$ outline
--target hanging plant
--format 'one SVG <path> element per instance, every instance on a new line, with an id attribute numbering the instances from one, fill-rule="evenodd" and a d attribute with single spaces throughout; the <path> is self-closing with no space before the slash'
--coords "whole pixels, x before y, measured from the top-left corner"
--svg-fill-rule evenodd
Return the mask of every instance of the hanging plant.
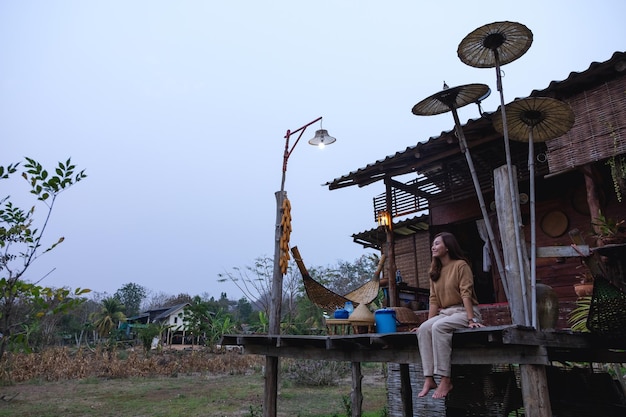
<path id="1" fill-rule="evenodd" d="M 620 155 L 617 154 L 618 151 L 619 135 L 611 126 L 611 132 L 610 134 L 613 139 L 614 153 L 605 163 L 609 166 L 614 189 L 618 202 L 622 202 L 623 195 L 622 192 L 626 184 L 626 156 L 622 154 Z"/>
<path id="2" fill-rule="evenodd" d="M 593 219 L 592 225 L 595 231 L 593 237 L 600 240 L 605 244 L 618 243 L 623 243 L 626 239 L 625 227 L 626 221 L 624 220 L 617 220 L 603 215 L 600 210 L 597 217 Z"/>

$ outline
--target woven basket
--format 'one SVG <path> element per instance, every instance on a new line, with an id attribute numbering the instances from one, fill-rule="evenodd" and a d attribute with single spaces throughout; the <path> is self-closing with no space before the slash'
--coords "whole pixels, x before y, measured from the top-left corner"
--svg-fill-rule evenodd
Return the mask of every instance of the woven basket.
<path id="1" fill-rule="evenodd" d="M 294 259 L 302 275 L 304 285 L 307 295 L 312 302 L 322 309 L 331 310 L 343 307 L 346 301 L 351 301 L 356 308 L 360 304 L 369 304 L 377 298 L 380 286 L 380 273 L 384 264 L 385 256 L 381 257 L 376 271 L 372 279 L 350 293 L 343 295 L 338 294 L 322 285 L 311 277 L 308 272 L 297 247 L 293 247 L 291 250 Z"/>
<path id="2" fill-rule="evenodd" d="M 595 277 L 592 298 L 587 320 L 587 327 L 592 333 L 603 336 L 610 339 L 621 340 L 626 340 L 626 294 L 603 277 Z"/>
<path id="3" fill-rule="evenodd" d="M 396 314 L 396 319 L 399 323 L 404 324 L 418 324 L 419 320 L 418 316 L 410 309 L 406 307 L 388 307 L 388 309 L 394 310 Z"/>
<path id="4" fill-rule="evenodd" d="M 417 327 L 420 323 L 418 316 L 409 308 L 405 307 L 389 307 L 386 309 L 394 310 L 395 312 L 397 324 L 397 331 L 407 331 L 414 327 Z"/>

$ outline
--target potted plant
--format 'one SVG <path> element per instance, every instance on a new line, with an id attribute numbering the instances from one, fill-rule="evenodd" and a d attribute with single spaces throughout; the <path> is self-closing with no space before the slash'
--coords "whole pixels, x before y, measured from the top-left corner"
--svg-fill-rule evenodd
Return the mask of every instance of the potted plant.
<path id="1" fill-rule="evenodd" d="M 577 299 L 576 303 L 576 307 L 569 313 L 568 320 L 570 327 L 572 331 L 583 332 L 589 332 L 587 325 L 587 320 L 591 304 L 592 296 L 585 296 Z"/>
<path id="2" fill-rule="evenodd" d="M 589 271 L 585 271 L 582 275 L 577 275 L 579 282 L 574 285 L 574 290 L 577 296 L 580 297 L 590 296 L 593 291 L 593 281 L 594 281 L 593 277 Z"/>
<path id="3" fill-rule="evenodd" d="M 593 237 L 605 244 L 610 244 L 623 243 L 626 241 L 626 237 L 625 228 L 626 230 L 625 220 L 617 220 L 603 215 L 600 210 L 597 217 L 591 222 L 594 230 Z"/>

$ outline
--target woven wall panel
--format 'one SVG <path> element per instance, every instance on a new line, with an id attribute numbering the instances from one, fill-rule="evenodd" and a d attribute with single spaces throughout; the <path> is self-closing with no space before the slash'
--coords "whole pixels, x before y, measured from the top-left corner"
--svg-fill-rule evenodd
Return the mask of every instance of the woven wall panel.
<path id="1" fill-rule="evenodd" d="M 418 265 L 417 268 L 418 288 L 430 289 L 430 280 L 428 274 L 429 268 L 430 268 L 431 252 L 430 236 L 428 232 L 418 233 L 415 235 L 416 255 Z"/>
<path id="2" fill-rule="evenodd" d="M 415 266 L 415 255 L 413 243 L 413 237 L 416 235 L 411 235 L 400 239 L 396 239 L 395 244 L 395 257 L 396 269 L 401 272 L 402 280 L 410 286 L 417 286 L 417 280 Z"/>
<path id="3" fill-rule="evenodd" d="M 409 372 L 411 383 L 413 410 L 413 417 L 425 416 L 434 417 L 446 417 L 445 401 L 437 399 L 433 399 L 431 394 L 419 399 L 417 395 L 422 388 L 424 379 L 421 363 L 409 364 Z M 403 417 L 407 414 L 404 411 L 401 399 L 401 384 L 400 365 L 395 363 L 388 363 L 387 385 L 388 403 L 388 413 L 389 417 Z"/>
<path id="4" fill-rule="evenodd" d="M 596 162 L 610 157 L 615 154 L 621 154 L 626 153 L 626 77 L 621 77 L 574 96 L 566 100 L 571 106 L 576 117 L 574 125 L 569 132 L 558 138 L 546 142 L 548 150 L 547 154 L 550 171 L 552 173 L 568 170 L 592 162 Z"/>

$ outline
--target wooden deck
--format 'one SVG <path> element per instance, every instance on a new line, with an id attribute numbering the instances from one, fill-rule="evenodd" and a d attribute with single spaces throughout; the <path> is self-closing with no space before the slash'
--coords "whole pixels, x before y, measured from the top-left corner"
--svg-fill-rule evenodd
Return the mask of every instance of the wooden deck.
<path id="1" fill-rule="evenodd" d="M 512 325 L 456 330 L 453 339 L 452 365 L 480 365 L 517 364 L 531 373 L 524 377 L 534 379 L 533 372 L 545 373 L 544 367 L 563 362 L 626 363 L 626 341 L 609 340 L 586 333 L 574 333 L 568 330 L 539 331 L 532 328 Z M 345 361 L 353 363 L 353 399 L 357 399 L 353 404 L 353 415 L 360 415 L 360 363 L 365 362 L 382 362 L 400 364 L 400 397 L 404 416 L 413 416 L 415 407 L 411 385 L 416 383 L 409 378 L 409 365 L 421 363 L 416 333 L 408 332 L 316 336 L 296 335 L 224 335 L 221 344 L 242 346 L 245 353 L 263 355 L 267 357 L 282 357 L 334 361 Z M 532 393 L 528 393 L 524 398 L 524 407 L 530 411 L 540 408 L 540 404 L 535 404 Z M 427 415 L 446 415 L 431 408 Z M 536 389 L 547 390 L 547 386 Z"/>
<path id="2" fill-rule="evenodd" d="M 575 333 L 567 331 L 538 331 L 531 328 L 511 325 L 485 327 L 477 329 L 464 329 L 456 331 L 453 340 L 452 363 L 468 365 L 483 364 L 525 364 L 548 365 L 552 362 L 571 361 L 609 363 L 626 363 L 626 341 L 613 341 L 586 333 Z M 338 361 L 412 363 L 420 361 L 416 333 L 403 332 L 399 333 L 315 336 L 297 335 L 224 335 L 222 345 L 241 345 L 247 353 L 269 356 Z"/>

